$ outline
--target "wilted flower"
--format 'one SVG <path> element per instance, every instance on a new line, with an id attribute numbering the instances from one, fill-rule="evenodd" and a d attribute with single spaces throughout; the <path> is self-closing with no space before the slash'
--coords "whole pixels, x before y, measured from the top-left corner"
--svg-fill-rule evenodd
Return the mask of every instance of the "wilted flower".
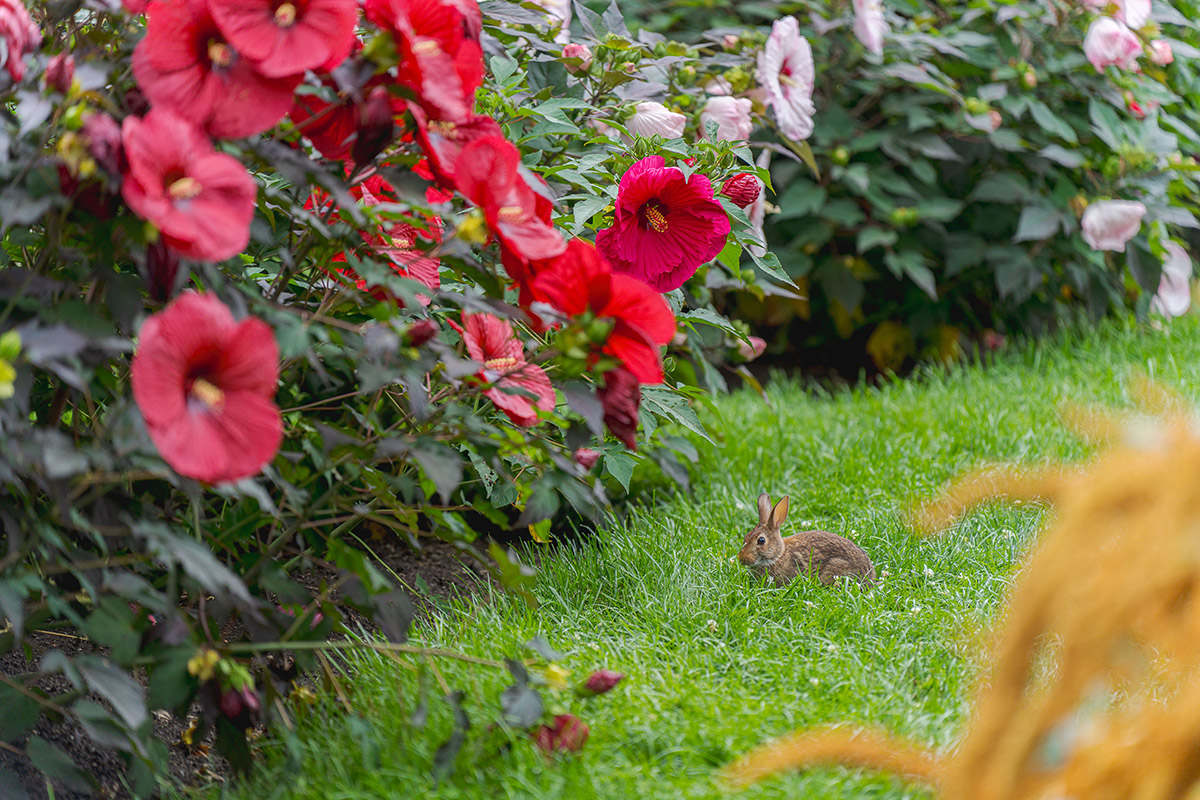
<path id="1" fill-rule="evenodd" d="M 603 408 L 604 423 L 611 433 L 631 450 L 637 450 L 636 436 L 641 395 L 639 380 L 633 373 L 626 369 L 619 367 L 603 374 L 603 385 L 597 388 L 596 392 Z"/>
<path id="2" fill-rule="evenodd" d="M 794 17 L 788 16 L 775 22 L 765 47 L 758 57 L 757 78 L 765 93 L 765 104 L 773 108 L 780 131 L 786 137 L 795 141 L 802 141 L 812 134 L 815 109 L 812 98 L 815 81 L 815 68 L 810 47 L 806 39 L 800 35 L 798 22 Z"/>
<path id="3" fill-rule="evenodd" d="M 483 115 L 476 115 L 457 122 L 429 119 L 419 107 L 411 106 L 410 110 L 417 125 L 417 139 L 428 159 L 429 167 L 440 185 L 451 190 L 458 188 L 456 175 L 458 159 L 464 147 L 474 141 L 486 137 L 493 136 L 503 138 L 503 131 L 493 118 Z"/>
<path id="4" fill-rule="evenodd" d="M 141 89 L 154 107 L 164 107 L 198 124 L 215 138 L 242 138 L 268 130 L 291 109 L 293 92 L 303 74 L 274 78 L 266 76 L 230 43 L 211 15 L 206 0 L 153 0 L 148 7 L 146 33 L 135 49 L 132 60 L 133 73 Z"/>
<path id="5" fill-rule="evenodd" d="M 756 359 L 762 355 L 766 347 L 766 341 L 760 337 L 754 336 L 749 336 L 749 342 L 739 341 L 738 346 L 738 352 L 740 357 L 745 361 L 751 361 Z"/>
<path id="6" fill-rule="evenodd" d="M 181 273 L 179 255 L 168 247 L 161 238 L 147 247 L 143 270 L 143 276 L 149 296 L 154 300 L 164 302 L 170 299 L 179 287 L 180 279 L 185 273 Z"/>
<path id="7" fill-rule="evenodd" d="M 762 190 L 761 181 L 754 175 L 750 173 L 739 173 L 726 180 L 722 186 L 720 194 L 728 198 L 737 206 L 744 209 L 754 203 L 760 197 Z"/>
<path id="8" fill-rule="evenodd" d="M 214 151 L 212 145 L 193 124 L 167 110 L 154 109 L 145 118 L 126 117 L 122 134 L 129 167 L 122 184 L 122 194 L 132 210 L 158 228 L 167 244 L 185 257 L 220 262 L 240 252 L 249 241 L 249 226 L 255 209 L 256 184 L 242 164 L 232 156 Z"/>
<path id="9" fill-rule="evenodd" d="M 1087 244 L 1096 250 L 1124 251 L 1127 242 L 1138 233 L 1146 208 L 1140 201 L 1104 200 L 1091 203 L 1084 212 L 1081 219 L 1082 235 Z"/>
<path id="10" fill-rule="evenodd" d="M 635 113 L 625 123 L 627 131 L 632 135 L 648 138 L 656 135 L 668 139 L 682 137 L 687 118 L 681 114 L 672 112 L 660 103 L 651 101 L 646 101 L 635 104 Z"/>
<path id="11" fill-rule="evenodd" d="M 1176 242 L 1170 241 L 1165 244 L 1166 258 L 1163 263 L 1162 274 L 1157 292 L 1151 302 L 1151 310 L 1167 317 L 1179 317 L 1187 311 L 1191 303 L 1191 282 L 1193 271 L 1192 261 L 1186 250 Z"/>
<path id="12" fill-rule="evenodd" d="M 590 48 L 586 44 L 572 43 L 568 43 L 563 46 L 562 55 L 564 59 L 578 60 L 578 63 L 568 64 L 566 67 L 568 71 L 577 74 L 587 72 L 593 62 L 593 54 Z"/>
<path id="13" fill-rule="evenodd" d="M 751 118 L 752 103 L 749 99 L 726 96 L 715 96 L 709 98 L 699 117 L 700 131 L 703 136 L 707 136 L 707 121 L 715 122 L 717 126 L 716 136 L 717 140 L 736 141 L 747 141 L 754 127 Z"/>
<path id="14" fill-rule="evenodd" d="M 598 695 L 606 693 L 617 686 L 625 678 L 623 674 L 607 669 L 601 669 L 591 673 L 586 680 L 582 688 L 585 694 Z"/>
<path id="15" fill-rule="evenodd" d="M 1142 45 L 1136 34 L 1123 24 L 1109 17 L 1098 17 L 1090 25 L 1083 44 L 1084 51 L 1089 61 L 1099 73 L 1111 64 L 1125 70 L 1135 69 L 1137 60 L 1143 51 Z"/>
<path id="16" fill-rule="evenodd" d="M 533 281 L 533 297 L 553 306 L 572 319 L 586 318 L 611 325 L 604 337 L 592 343 L 595 349 L 618 360 L 642 383 L 659 383 L 664 379 L 658 349 L 672 340 L 676 329 L 675 318 L 666 302 L 644 283 L 627 275 L 613 274 L 611 267 L 590 243 L 575 238 L 568 243 L 566 251 Z"/>
<path id="17" fill-rule="evenodd" d="M 573 454 L 573 459 L 585 470 L 591 470 L 598 461 L 602 454 L 600 452 L 590 448 L 577 448 Z"/>
<path id="18" fill-rule="evenodd" d="M 237 689 L 229 688 L 222 692 L 219 701 L 219 707 L 221 714 L 238 728 L 243 730 L 252 726 L 261 707 L 261 702 L 257 692 L 252 685 Z"/>
<path id="19" fill-rule="evenodd" d="M 1149 43 L 1151 61 L 1156 65 L 1163 66 L 1170 64 L 1174 61 L 1172 46 L 1168 41 L 1161 39 L 1156 39 Z"/>
<path id="20" fill-rule="evenodd" d="M 112 117 L 102 111 L 84 115 L 80 132 L 89 156 L 109 175 L 115 177 L 120 175 L 126 168 L 121 127 Z"/>
<path id="21" fill-rule="evenodd" d="M 230 44 L 241 54 L 254 62 L 258 71 L 270 78 L 296 75 L 328 63 L 337 64 L 348 55 L 353 44 L 358 12 L 356 0 L 208 0 L 211 13 Z"/>
<path id="22" fill-rule="evenodd" d="M 413 347 L 421 347 L 436 336 L 439 329 L 437 324 L 431 319 L 422 319 L 411 324 L 405 332 L 405 343 Z"/>
<path id="23" fill-rule="evenodd" d="M 588 726 L 572 714 L 562 714 L 554 717 L 552 723 L 539 726 L 530 732 L 537 747 L 547 753 L 553 753 L 558 751 L 571 752 L 577 752 L 581 750 L 586 742 L 589 732 Z"/>
<path id="24" fill-rule="evenodd" d="M 24 55 L 34 49 L 40 43 L 41 37 L 39 30 L 30 17 L 26 7 L 18 0 L 0 0 L 0 38 L 5 46 L 3 57 L 5 66 L 13 83 L 20 81 L 24 74 Z"/>
<path id="25" fill-rule="evenodd" d="M 211 484 L 234 481 L 256 474 L 273 458 L 283 437 L 280 411 L 273 401 L 279 372 L 278 351 L 271 328 L 258 319 L 248 318 L 235 322 L 228 308 L 216 296 L 186 292 L 143 324 L 131 368 L 132 392 L 151 438 L 164 460 L 178 473 Z"/>
<path id="26" fill-rule="evenodd" d="M 613 226 L 597 232 L 596 244 L 616 271 L 634 276 L 659 292 L 673 291 L 688 280 L 702 264 L 716 257 L 724 247 L 731 228 L 728 216 L 714 197 L 710 180 L 697 172 L 686 178 L 678 168 L 666 167 L 662 156 L 651 156 L 634 163 L 620 179 Z"/>
<path id="27" fill-rule="evenodd" d="M 68 52 L 63 52 L 52 57 L 47 64 L 44 75 L 44 79 L 47 87 L 63 95 L 68 94 L 74 79 L 75 62 L 73 56 Z"/>
<path id="28" fill-rule="evenodd" d="M 392 104 L 388 90 L 382 86 L 376 86 L 370 90 L 364 103 L 358 110 L 359 119 L 356 128 L 356 136 L 350 151 L 352 158 L 357 165 L 370 165 L 378 154 L 392 141 L 395 129 Z"/>
<path id="29" fill-rule="evenodd" d="M 856 36 L 868 51 L 876 55 L 882 55 L 885 36 L 889 30 L 889 26 L 884 16 L 882 3 L 878 0 L 853 0 L 855 19 L 853 29 Z"/>
<path id="30" fill-rule="evenodd" d="M 543 368 L 525 361 L 522 344 L 507 321 L 490 314 L 472 314 L 464 318 L 464 328 L 459 329 L 471 358 L 484 366 L 477 377 L 492 385 L 483 393 L 517 425 L 528 428 L 538 422 L 537 410 L 552 411 L 555 407 L 555 392 Z"/>

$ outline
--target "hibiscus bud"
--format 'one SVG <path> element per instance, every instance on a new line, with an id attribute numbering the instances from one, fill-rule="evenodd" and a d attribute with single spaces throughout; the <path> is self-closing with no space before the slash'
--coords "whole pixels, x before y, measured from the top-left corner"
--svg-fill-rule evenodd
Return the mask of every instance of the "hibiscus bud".
<path id="1" fill-rule="evenodd" d="M 993 109 L 988 112 L 992 127 L 993 130 L 997 130 L 1001 127 L 1003 120 L 1002 114 L 998 111 Z"/>
<path id="2" fill-rule="evenodd" d="M 988 329 L 983 332 L 982 343 L 985 349 L 989 351 L 996 351 L 1002 348 L 1006 342 L 1005 336 L 991 329 Z"/>
<path id="3" fill-rule="evenodd" d="M 1090 204 L 1082 215 L 1081 224 L 1083 238 L 1094 250 L 1123 251 L 1127 242 L 1137 234 L 1147 209 L 1142 203 L 1135 201 L 1103 200 Z"/>
<path id="4" fill-rule="evenodd" d="M 1022 75 L 1022 82 L 1025 87 L 1029 89 L 1035 88 L 1038 84 L 1038 78 L 1036 73 L 1032 68 L 1028 68 Z"/>
<path id="5" fill-rule="evenodd" d="M 761 189 L 757 177 L 749 173 L 740 173 L 726 180 L 722 186 L 720 194 L 728 198 L 737 206 L 744 209 L 751 205 L 758 199 Z"/>
<path id="6" fill-rule="evenodd" d="M 604 387 L 597 388 L 597 396 L 604 410 L 603 419 L 610 432 L 626 445 L 631 450 L 636 451 L 636 437 L 641 396 L 638 379 L 628 370 L 621 366 L 604 374 Z"/>
<path id="7" fill-rule="evenodd" d="M 1150 58 L 1153 63 L 1160 66 L 1164 66 L 1172 63 L 1174 59 L 1172 47 L 1168 41 L 1161 39 L 1157 39 L 1150 42 Z"/>
<path id="8" fill-rule="evenodd" d="M 358 122 L 356 130 L 356 137 L 351 149 L 351 156 L 355 163 L 361 165 L 372 163 L 377 155 L 390 143 L 394 136 L 394 123 L 388 90 L 382 86 L 377 86 L 371 90 L 365 102 L 358 108 Z"/>
<path id="9" fill-rule="evenodd" d="M 587 45 L 572 42 L 564 45 L 561 56 L 565 59 L 578 59 L 579 63 L 566 65 L 566 69 L 573 74 L 581 74 L 587 72 L 593 62 L 593 53 Z"/>
<path id="10" fill-rule="evenodd" d="M 119 124 L 108 114 L 101 112 L 85 115 L 80 133 L 84 140 L 88 152 L 94 161 L 111 176 L 118 176 L 124 171 L 125 163 L 121 129 Z"/>
<path id="11" fill-rule="evenodd" d="M 600 452 L 590 448 L 578 448 L 573 452 L 573 457 L 577 464 L 578 464 L 586 470 L 591 470 L 600 458 L 601 454 Z"/>
<path id="12" fill-rule="evenodd" d="M 636 104 L 635 109 L 635 114 L 626 121 L 626 128 L 630 134 L 647 138 L 657 135 L 667 139 L 678 138 L 682 136 L 687 120 L 685 116 L 671 111 L 661 104 L 656 102 L 647 101 Z"/>
<path id="13" fill-rule="evenodd" d="M 219 701 L 220 713 L 237 727 L 243 730 L 252 726 L 257 713 L 261 708 L 261 703 L 253 686 L 246 686 L 240 689 L 227 689 L 222 692 Z"/>
<path id="14" fill-rule="evenodd" d="M 48 63 L 44 75 L 45 84 L 48 88 L 64 95 L 68 94 L 73 83 L 75 63 L 72 54 L 65 52 L 52 57 Z"/>
<path id="15" fill-rule="evenodd" d="M 740 46 L 740 37 L 733 34 L 727 34 L 722 37 L 722 47 L 728 51 L 734 51 Z"/>
<path id="16" fill-rule="evenodd" d="M 1146 117 L 1146 111 L 1139 103 L 1131 99 L 1127 102 L 1127 107 L 1133 117 L 1139 120 L 1144 120 Z"/>
<path id="17" fill-rule="evenodd" d="M 439 330 L 437 325 L 432 319 L 422 319 L 411 324 L 408 328 L 405 334 L 405 340 L 408 345 L 419 348 L 435 337 Z"/>
<path id="18" fill-rule="evenodd" d="M 710 120 L 717 125 L 716 136 L 717 140 L 734 141 L 747 141 L 754 127 L 751 118 L 752 103 L 749 99 L 726 96 L 715 96 L 709 98 L 699 116 L 700 132 L 702 136 L 707 137 L 707 124 Z"/>
<path id="19" fill-rule="evenodd" d="M 751 361 L 757 359 L 765 351 L 766 343 L 764 339 L 754 336 L 749 336 L 749 342 L 739 342 L 738 349 L 739 355 L 746 361 Z"/>
<path id="20" fill-rule="evenodd" d="M 598 695 L 606 693 L 615 687 L 626 677 L 622 674 L 608 669 L 601 669 L 591 673 L 581 688 L 581 693 L 588 695 Z"/>
<path id="21" fill-rule="evenodd" d="M 177 253 L 167 247 L 161 239 L 147 247 L 143 277 L 150 297 L 155 301 L 164 302 L 170 299 L 179 290 L 180 276 L 180 259 Z"/>
<path id="22" fill-rule="evenodd" d="M 1090 25 L 1083 44 L 1084 53 L 1097 72 L 1103 72 L 1108 65 L 1116 65 L 1119 69 L 1128 70 L 1135 69 L 1138 57 L 1143 53 L 1143 47 L 1137 35 L 1123 24 L 1109 17 L 1098 17 Z"/>
<path id="23" fill-rule="evenodd" d="M 589 732 L 588 726 L 572 714 L 562 714 L 555 716 L 550 725 L 542 725 L 530 732 L 537 747 L 547 753 L 553 753 L 558 751 L 571 752 L 577 752 L 582 749 L 587 739 Z"/>

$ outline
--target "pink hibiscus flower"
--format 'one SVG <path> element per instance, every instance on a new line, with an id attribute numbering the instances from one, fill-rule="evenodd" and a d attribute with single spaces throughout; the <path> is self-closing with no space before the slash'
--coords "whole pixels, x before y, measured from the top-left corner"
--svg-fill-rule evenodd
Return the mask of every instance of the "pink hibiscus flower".
<path id="1" fill-rule="evenodd" d="M 484 366 L 477 376 L 491 386 L 483 393 L 518 426 L 531 427 L 538 422 L 537 411 L 553 411 L 556 403 L 555 394 L 549 379 L 542 368 L 525 360 L 522 345 L 507 321 L 490 314 L 474 314 L 464 317 L 465 329 L 451 323 L 453 327 L 461 333 L 470 357 Z"/>
<path id="2" fill-rule="evenodd" d="M 639 161 L 629 168 L 620 180 L 613 227 L 598 231 L 596 245 L 617 272 L 632 275 L 661 293 L 678 288 L 704 263 L 714 258 L 724 247 L 731 228 L 727 214 L 715 199 L 710 180 L 697 172 L 686 179 L 679 169 L 666 166 L 662 156 L 650 156 Z"/>
<path id="3" fill-rule="evenodd" d="M 273 400 L 278 379 L 279 357 L 272 330 L 255 317 L 235 322 L 228 308 L 216 296 L 185 292 L 162 311 L 149 317 L 141 328 L 138 347 L 131 364 L 132 390 L 151 438 L 164 460 L 178 473 L 208 483 L 235 481 L 255 474 L 275 456 L 282 438 L 281 415 Z"/>
<path id="4" fill-rule="evenodd" d="M 773 108 L 781 134 L 795 141 L 802 141 L 812 134 L 815 109 L 812 99 L 815 82 L 815 68 L 810 46 L 805 38 L 800 35 L 798 21 L 790 16 L 775 22 L 765 47 L 758 57 L 757 78 L 765 93 L 765 104 Z"/>

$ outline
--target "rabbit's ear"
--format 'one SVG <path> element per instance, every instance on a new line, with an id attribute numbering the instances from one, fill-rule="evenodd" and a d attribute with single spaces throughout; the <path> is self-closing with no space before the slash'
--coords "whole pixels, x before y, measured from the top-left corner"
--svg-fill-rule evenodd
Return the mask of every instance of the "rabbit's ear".
<path id="1" fill-rule="evenodd" d="M 771 502 L 768 494 L 764 493 L 758 497 L 757 505 L 760 517 L 760 524 L 767 524 L 771 513 Z"/>
<path id="2" fill-rule="evenodd" d="M 774 528 L 780 528 L 786 520 L 789 504 L 789 500 L 788 496 L 783 496 L 775 505 L 770 514 L 770 525 Z"/>

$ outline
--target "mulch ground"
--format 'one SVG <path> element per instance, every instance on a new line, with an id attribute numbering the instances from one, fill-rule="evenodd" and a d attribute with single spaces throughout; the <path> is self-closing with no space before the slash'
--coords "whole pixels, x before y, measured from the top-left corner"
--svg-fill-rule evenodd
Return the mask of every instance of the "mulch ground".
<path id="1" fill-rule="evenodd" d="M 482 561 L 441 540 L 424 541 L 418 553 L 399 541 L 386 540 L 372 543 L 371 548 L 386 568 L 385 574 L 412 593 L 418 621 L 435 612 L 437 603 L 455 597 L 469 597 L 490 579 Z M 76 723 L 68 722 L 53 724 L 43 719 L 29 732 L 60 748 L 99 782 L 100 790 L 93 794 L 77 792 L 56 784 L 53 788 L 54 800 L 84 800 L 95 797 L 112 799 L 131 797 L 125 785 L 125 762 L 116 752 L 99 749 Z M 231 774 L 228 765 L 203 743 L 189 747 L 181 740 L 190 723 L 164 711 L 155 711 L 153 724 L 155 735 L 169 745 L 169 769 L 172 780 L 179 786 L 196 786 L 224 780 Z M 0 656 L 0 673 L 11 676 L 32 671 L 48 650 L 61 649 L 68 657 L 97 650 L 84 639 L 65 634 L 35 633 L 28 638 L 30 660 L 22 647 Z M 51 796 L 43 777 L 22 753 L 0 747 L 0 800 L 23 800 L 13 786 L 6 786 L 5 777 L 15 777 L 30 800 L 48 800 Z M 72 688 L 66 677 L 53 676 L 36 684 L 53 695 Z M 308 578 L 314 583 L 329 576 L 313 575 Z M 26 742 L 24 738 L 13 743 L 18 749 Z"/>

